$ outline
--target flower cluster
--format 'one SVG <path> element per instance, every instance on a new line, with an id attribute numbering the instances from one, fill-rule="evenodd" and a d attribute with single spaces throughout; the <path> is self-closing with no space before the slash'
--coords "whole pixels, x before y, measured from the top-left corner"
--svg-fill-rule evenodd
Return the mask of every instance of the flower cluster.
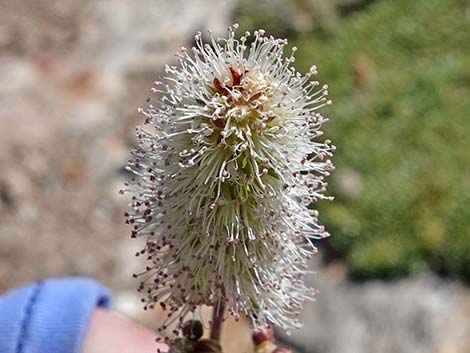
<path id="1" fill-rule="evenodd" d="M 153 88 L 156 103 L 139 110 L 145 117 L 145 125 L 137 130 L 139 145 L 133 151 L 128 166 L 134 175 L 126 184 L 126 190 L 134 194 L 126 220 L 133 228 L 131 237 L 145 237 L 146 245 L 139 254 L 147 256 L 148 266 L 143 273 L 136 275 L 142 278 L 140 289 L 146 306 L 153 307 L 156 302 L 169 311 L 166 326 L 176 321 L 181 327 L 184 317 L 201 305 L 224 305 L 236 319 L 242 314 L 249 318 L 256 329 L 271 323 L 287 330 L 298 325 L 297 317 L 303 302 L 312 298 L 315 292 L 304 284 L 308 261 L 316 250 L 309 239 L 326 237 L 328 233 L 317 222 L 317 213 L 311 205 L 324 196 L 327 184 L 325 178 L 333 168 L 330 158 L 335 148 L 329 140 L 320 140 L 322 124 L 328 120 L 316 111 L 329 103 L 326 84 L 322 86 L 312 78 L 317 73 L 315 65 L 303 76 L 293 68 L 295 47 L 290 56 L 284 56 L 287 40 L 266 36 L 264 30 L 255 31 L 253 36 L 248 32 L 239 38 L 235 37 L 236 24 L 229 28 L 228 38 L 215 38 L 211 35 L 206 44 L 200 32 L 196 34 L 194 47 L 189 50 L 182 48 L 178 55 L 178 66 L 165 66 L 166 77 Z"/>

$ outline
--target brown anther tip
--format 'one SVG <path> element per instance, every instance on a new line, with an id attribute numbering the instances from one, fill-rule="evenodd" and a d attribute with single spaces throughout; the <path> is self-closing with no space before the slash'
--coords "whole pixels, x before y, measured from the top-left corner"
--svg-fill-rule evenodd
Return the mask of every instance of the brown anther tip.
<path id="1" fill-rule="evenodd" d="M 185 322 L 183 326 L 182 331 L 184 337 L 190 340 L 195 341 L 201 338 L 203 334 L 203 327 L 201 322 L 197 320 L 189 320 Z"/>

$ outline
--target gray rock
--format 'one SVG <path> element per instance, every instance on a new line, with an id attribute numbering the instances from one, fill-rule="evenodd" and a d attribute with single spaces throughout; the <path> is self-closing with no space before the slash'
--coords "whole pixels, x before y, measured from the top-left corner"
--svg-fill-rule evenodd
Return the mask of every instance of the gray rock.
<path id="1" fill-rule="evenodd" d="M 336 277 L 326 268 L 314 279 L 315 287 L 320 289 L 316 302 L 305 306 L 301 319 L 304 324 L 302 329 L 295 331 L 289 336 L 279 332 L 277 337 L 288 346 L 297 348 L 297 352 L 322 353 L 334 352 L 349 353 L 400 353 L 451 352 L 470 353 L 470 291 L 455 283 L 446 281 L 429 274 L 389 282 L 373 281 L 362 283 L 354 283 L 347 280 L 331 280 Z"/>

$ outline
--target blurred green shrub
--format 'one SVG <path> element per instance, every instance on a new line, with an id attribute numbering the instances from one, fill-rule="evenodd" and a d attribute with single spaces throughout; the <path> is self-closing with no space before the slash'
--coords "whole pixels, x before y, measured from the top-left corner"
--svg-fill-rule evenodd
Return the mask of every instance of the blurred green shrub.
<path id="1" fill-rule="evenodd" d="M 327 82 L 335 104 L 323 112 L 332 118 L 326 133 L 338 147 L 335 159 L 337 170 L 331 179 L 331 193 L 337 197 L 334 203 L 320 202 L 321 216 L 332 234 L 328 244 L 331 256 L 340 256 L 346 260 L 353 275 L 361 277 L 391 277 L 409 274 L 429 268 L 442 273 L 459 276 L 470 283 L 470 4 L 464 0 L 378 0 L 347 16 L 339 17 L 336 28 L 327 35 L 316 30 L 290 35 L 290 42 L 299 47 L 296 66 L 303 72 L 314 62 L 320 70 L 319 80 Z M 277 32 L 269 23 L 271 17 L 262 18 L 262 10 L 253 15 L 250 11 L 237 11 L 238 20 L 243 26 L 262 27 Z"/>

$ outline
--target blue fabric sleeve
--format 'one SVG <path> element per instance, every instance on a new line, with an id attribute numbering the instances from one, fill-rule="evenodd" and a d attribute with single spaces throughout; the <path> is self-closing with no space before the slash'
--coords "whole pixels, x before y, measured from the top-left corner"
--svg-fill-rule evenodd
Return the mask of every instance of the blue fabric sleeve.
<path id="1" fill-rule="evenodd" d="M 16 289 L 0 297 L 0 353 L 81 353 L 84 339 L 91 314 L 96 307 L 109 308 L 110 298 L 108 290 L 93 280 L 82 278 L 67 278 L 63 279 L 50 279 Z"/>

